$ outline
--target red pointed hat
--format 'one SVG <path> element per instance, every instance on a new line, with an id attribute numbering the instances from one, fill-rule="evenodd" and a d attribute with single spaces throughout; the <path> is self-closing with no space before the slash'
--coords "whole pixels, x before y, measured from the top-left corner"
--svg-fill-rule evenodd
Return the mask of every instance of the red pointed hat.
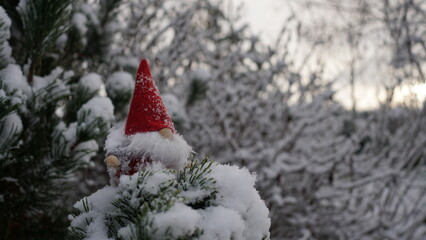
<path id="1" fill-rule="evenodd" d="M 158 90 L 151 75 L 150 69 L 147 60 L 143 59 L 140 64 L 136 78 L 134 92 L 125 128 L 125 135 L 131 135 L 139 133 L 158 131 L 164 128 L 168 128 L 175 132 L 173 123 L 167 112 Z"/>

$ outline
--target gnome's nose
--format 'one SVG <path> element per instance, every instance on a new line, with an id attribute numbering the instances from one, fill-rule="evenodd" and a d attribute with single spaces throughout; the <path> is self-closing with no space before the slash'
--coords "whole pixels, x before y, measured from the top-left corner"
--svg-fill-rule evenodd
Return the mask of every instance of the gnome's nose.
<path id="1" fill-rule="evenodd" d="M 169 128 L 164 128 L 158 131 L 162 137 L 163 137 L 167 139 L 171 139 L 173 135 L 172 130 Z"/>

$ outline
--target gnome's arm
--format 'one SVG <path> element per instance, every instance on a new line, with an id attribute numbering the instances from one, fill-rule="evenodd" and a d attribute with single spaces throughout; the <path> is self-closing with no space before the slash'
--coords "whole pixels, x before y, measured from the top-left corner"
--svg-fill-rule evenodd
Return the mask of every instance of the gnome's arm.
<path id="1" fill-rule="evenodd" d="M 109 155 L 105 160 L 106 165 L 111 168 L 116 168 L 120 165 L 120 161 L 118 157 L 114 155 Z M 163 137 L 167 139 L 171 139 L 173 135 L 173 133 L 171 129 L 167 128 L 164 128 L 158 131 L 158 133 Z"/>

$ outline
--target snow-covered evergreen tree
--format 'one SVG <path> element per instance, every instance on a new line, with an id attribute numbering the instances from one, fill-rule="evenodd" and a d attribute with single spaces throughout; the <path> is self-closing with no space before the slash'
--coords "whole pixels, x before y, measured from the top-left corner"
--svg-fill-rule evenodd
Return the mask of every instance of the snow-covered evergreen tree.
<path id="1" fill-rule="evenodd" d="M 68 31 L 72 1 L 59 1 L 44 0 L 40 1 L 1 2 L 0 10 L 0 47 L 1 51 L 0 88 L 0 166 L 1 202 L 0 239 L 56 239 L 67 234 L 65 226 L 67 225 L 66 216 L 70 208 L 67 204 L 67 196 L 76 197 L 66 189 L 80 181 L 72 180 L 77 178 L 76 169 L 92 166 L 91 158 L 95 156 L 106 132 L 114 119 L 114 107 L 110 99 L 100 96 L 100 89 L 103 83 L 99 75 L 76 72 L 57 62 L 61 55 L 56 45 L 61 41 L 61 36 Z"/>
<path id="2" fill-rule="evenodd" d="M 243 240 L 269 239 L 269 233 L 270 221 L 267 208 L 254 188 L 255 176 L 251 174 L 245 169 L 240 169 L 235 166 L 221 165 L 205 159 L 199 162 L 194 159 L 190 166 L 180 171 L 164 169 L 161 165 L 155 164 L 148 166 L 134 175 L 128 176 L 121 176 L 118 187 L 108 186 L 79 201 L 74 205 L 76 212 L 71 217 L 71 228 L 74 239 L 85 240 L 120 239 L 197 239 L 214 240 L 239 239 Z"/>

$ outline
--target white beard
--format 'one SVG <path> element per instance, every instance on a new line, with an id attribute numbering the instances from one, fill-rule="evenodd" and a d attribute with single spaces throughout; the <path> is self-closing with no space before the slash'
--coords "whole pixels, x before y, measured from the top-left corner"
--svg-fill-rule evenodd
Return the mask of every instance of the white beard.
<path id="1" fill-rule="evenodd" d="M 183 169 L 190 154 L 193 152 L 192 149 L 183 138 L 183 137 L 176 133 L 175 133 L 170 140 L 163 137 L 157 132 L 138 133 L 133 135 L 127 136 L 124 135 L 124 127 L 122 127 L 111 131 L 107 138 L 105 145 L 105 149 L 107 153 L 121 152 L 127 155 L 133 155 L 150 158 L 154 161 L 164 164 L 165 167 L 177 170 Z"/>

